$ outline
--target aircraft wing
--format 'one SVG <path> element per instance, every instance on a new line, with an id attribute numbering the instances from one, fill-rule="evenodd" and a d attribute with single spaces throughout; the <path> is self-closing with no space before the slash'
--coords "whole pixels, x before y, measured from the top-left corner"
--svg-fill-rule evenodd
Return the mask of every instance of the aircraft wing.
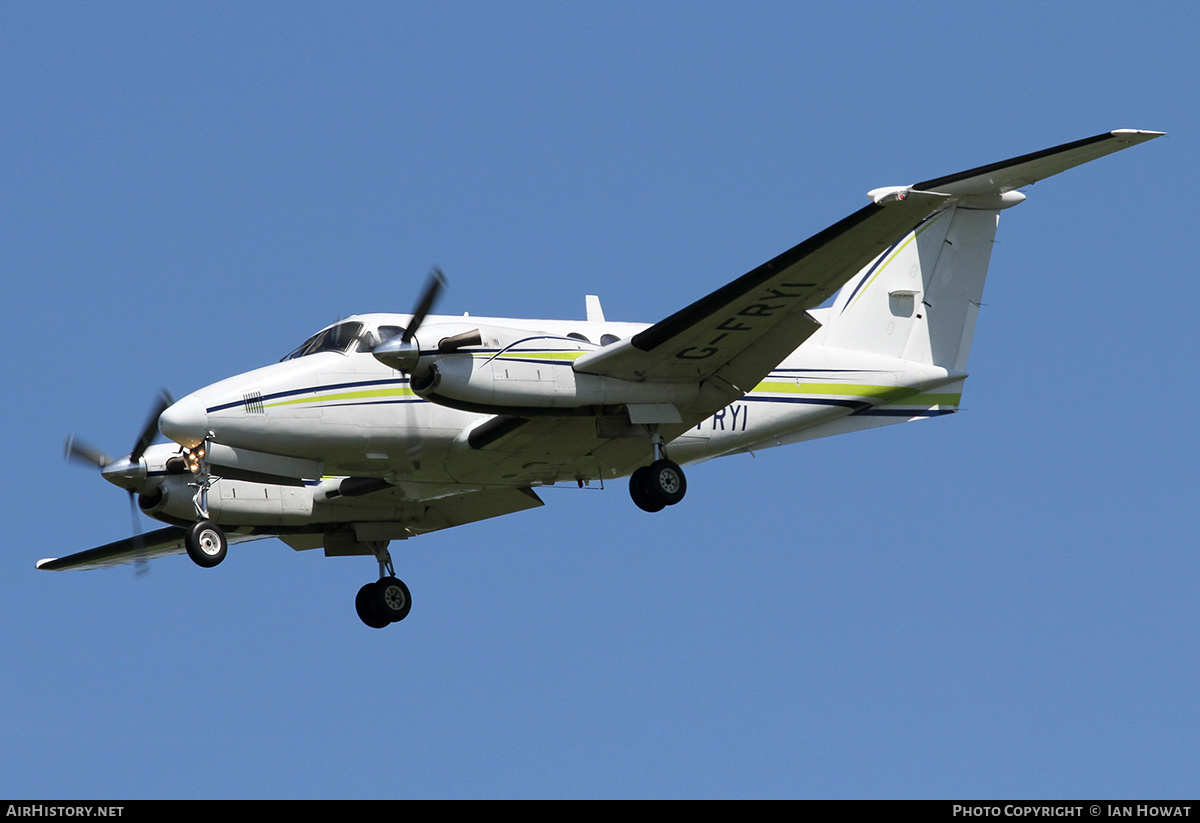
<path id="1" fill-rule="evenodd" d="M 367 521 L 366 525 L 386 528 L 397 523 L 407 524 L 409 532 L 431 532 L 537 507 L 544 504 L 530 488 L 495 487 L 426 500 L 404 500 L 402 491 L 394 488 L 373 492 L 377 496 L 398 498 L 390 508 L 395 521 Z M 59 558 L 48 558 L 38 561 L 36 568 L 53 571 L 101 569 L 184 553 L 184 528 L 170 526 L 136 537 L 132 537 Z M 279 533 L 244 534 L 226 532 L 229 545 L 278 536 L 294 548 L 316 548 L 322 546 L 321 523 L 311 528 L 285 528 Z M 346 517 L 341 523 L 350 524 L 354 518 Z"/>
<path id="2" fill-rule="evenodd" d="M 46 570 L 81 570 L 107 568 L 155 558 L 185 553 L 184 542 L 185 529 L 171 526 L 139 536 L 126 538 L 95 548 L 58 558 L 48 558 L 38 561 L 36 568 Z M 263 538 L 271 535 L 246 535 L 228 534 L 227 539 L 230 544 Z"/>
<path id="3" fill-rule="evenodd" d="M 718 376 L 745 393 L 820 326 L 805 313 L 823 303 L 859 271 L 948 200 L 941 194 L 915 192 L 882 205 L 873 203 L 634 336 L 581 357 L 575 363 L 575 371 L 639 381 L 666 382 L 692 382 Z"/>
<path id="4" fill-rule="evenodd" d="M 1119 130 L 906 187 L 873 190 L 871 204 L 753 270 L 628 339 L 585 355 L 574 362 L 575 371 L 638 381 L 687 382 L 711 379 L 733 399 L 747 392 L 820 326 L 805 312 L 820 305 L 865 266 L 936 211 L 957 202 L 980 208 L 1000 207 L 988 200 L 1091 160 L 1162 135 L 1158 132 Z"/>

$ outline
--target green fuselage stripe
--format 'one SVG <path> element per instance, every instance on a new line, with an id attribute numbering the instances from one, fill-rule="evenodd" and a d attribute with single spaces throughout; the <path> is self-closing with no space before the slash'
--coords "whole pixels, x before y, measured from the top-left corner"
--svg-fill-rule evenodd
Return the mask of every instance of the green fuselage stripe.
<path id="1" fill-rule="evenodd" d="M 414 396 L 413 390 L 406 388 L 395 388 L 335 393 L 303 398 L 298 398 L 264 404 L 264 408 L 270 408 L 316 402 L 363 399 L 390 397 Z"/>
<path id="2" fill-rule="evenodd" d="M 760 383 L 752 390 L 751 394 L 766 393 L 777 394 L 823 396 L 848 396 L 881 399 L 884 404 L 899 403 L 906 405 L 958 405 L 962 393 L 914 393 L 913 388 L 859 384 L 765 381 Z"/>

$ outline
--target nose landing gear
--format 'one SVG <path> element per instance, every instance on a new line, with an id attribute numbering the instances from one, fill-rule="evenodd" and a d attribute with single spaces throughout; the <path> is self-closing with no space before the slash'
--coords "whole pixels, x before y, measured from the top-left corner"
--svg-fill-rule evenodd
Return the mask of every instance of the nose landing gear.
<path id="1" fill-rule="evenodd" d="M 193 524 L 187 531 L 185 535 L 184 544 L 188 555 L 197 565 L 207 568 L 215 567 L 226 557 L 228 542 L 223 530 L 215 523 L 206 519 L 202 519 Z"/>
<path id="2" fill-rule="evenodd" d="M 214 479 L 205 458 L 209 442 L 214 436 L 210 430 L 200 447 L 184 450 L 183 464 L 176 467 L 195 475 L 195 481 L 188 484 L 197 489 L 193 499 L 197 521 L 190 526 L 185 534 L 184 543 L 187 554 L 198 565 L 205 568 L 215 567 L 226 558 L 228 541 L 221 527 L 208 518 L 207 496 Z"/>

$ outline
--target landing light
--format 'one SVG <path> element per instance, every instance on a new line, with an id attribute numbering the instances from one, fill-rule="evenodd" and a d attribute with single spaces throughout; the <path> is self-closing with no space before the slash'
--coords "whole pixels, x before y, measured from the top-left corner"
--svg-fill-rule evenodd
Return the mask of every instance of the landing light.
<path id="1" fill-rule="evenodd" d="M 193 451 L 191 450 L 185 450 L 185 454 L 187 469 L 194 474 L 198 474 L 200 470 L 200 461 L 203 459 L 205 452 L 203 448 L 199 448 Z"/>

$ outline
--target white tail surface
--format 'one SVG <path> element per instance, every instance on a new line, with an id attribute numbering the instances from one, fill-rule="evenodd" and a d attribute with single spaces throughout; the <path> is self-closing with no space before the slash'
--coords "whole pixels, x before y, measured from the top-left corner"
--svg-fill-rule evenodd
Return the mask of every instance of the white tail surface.
<path id="1" fill-rule="evenodd" d="M 956 373 L 965 369 L 998 221 L 998 211 L 953 206 L 933 215 L 860 272 L 841 291 L 825 320 L 827 328 L 823 343 L 829 347 L 864 352 L 943 368 Z"/>

